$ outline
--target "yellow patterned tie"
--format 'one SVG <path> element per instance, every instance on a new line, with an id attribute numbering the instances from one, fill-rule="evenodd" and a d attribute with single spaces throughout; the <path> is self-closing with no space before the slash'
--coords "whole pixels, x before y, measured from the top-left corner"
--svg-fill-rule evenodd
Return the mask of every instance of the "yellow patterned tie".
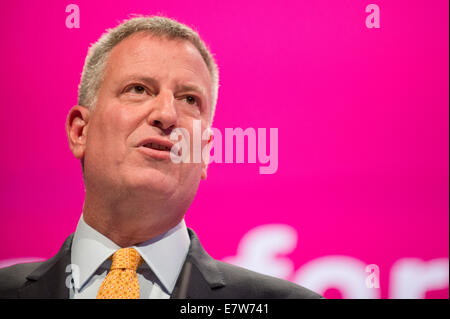
<path id="1" fill-rule="evenodd" d="M 142 258 L 134 248 L 124 248 L 117 250 L 112 257 L 112 264 L 109 272 L 103 281 L 97 295 L 97 299 L 139 299 L 140 295 L 139 284 L 136 271 L 143 262 Z"/>

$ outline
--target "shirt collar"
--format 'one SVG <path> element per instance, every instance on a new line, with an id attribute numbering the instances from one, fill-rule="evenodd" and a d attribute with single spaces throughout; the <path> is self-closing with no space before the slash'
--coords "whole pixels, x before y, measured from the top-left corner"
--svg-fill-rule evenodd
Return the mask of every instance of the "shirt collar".
<path id="1" fill-rule="evenodd" d="M 132 247 L 136 249 L 147 264 L 165 287 L 169 293 L 172 293 L 174 287 L 187 255 L 190 244 L 190 240 L 184 219 L 178 225 L 163 234 Z M 87 224 L 81 216 L 74 235 L 71 252 L 72 269 L 77 268 L 78 274 L 78 287 L 82 287 L 102 264 L 113 254 L 120 248 L 119 246 Z"/>

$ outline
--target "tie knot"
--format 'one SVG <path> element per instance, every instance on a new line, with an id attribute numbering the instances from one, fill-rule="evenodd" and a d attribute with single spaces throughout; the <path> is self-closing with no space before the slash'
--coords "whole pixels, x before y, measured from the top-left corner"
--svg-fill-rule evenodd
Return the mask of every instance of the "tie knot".
<path id="1" fill-rule="evenodd" d="M 133 248 L 122 248 L 115 252 L 112 257 L 112 261 L 111 270 L 116 269 L 130 269 L 136 271 L 143 262 L 142 258 L 137 251 Z"/>

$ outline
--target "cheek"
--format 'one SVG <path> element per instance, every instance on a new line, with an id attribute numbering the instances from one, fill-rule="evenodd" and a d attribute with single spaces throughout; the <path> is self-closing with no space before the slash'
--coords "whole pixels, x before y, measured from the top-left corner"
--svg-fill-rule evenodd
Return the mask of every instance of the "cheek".
<path id="1" fill-rule="evenodd" d="M 201 118 L 187 117 L 185 118 L 180 118 L 179 121 L 179 127 L 183 128 L 190 134 L 190 138 L 191 142 L 195 138 L 199 141 L 200 141 L 207 127 L 207 121 Z M 200 142 L 203 143 L 203 141 Z"/>
<path id="2" fill-rule="evenodd" d="M 181 184 L 185 184 L 186 187 L 191 188 L 195 191 L 199 184 L 201 179 L 203 166 L 202 163 L 183 163 L 183 169 L 182 167 L 183 172 L 181 177 L 180 175 L 180 182 Z"/>
<path id="3" fill-rule="evenodd" d="M 99 114 L 91 123 L 92 127 L 93 139 L 97 147 L 107 152 L 116 152 L 126 145 L 127 138 L 132 133 L 135 122 L 129 112 L 119 107 L 115 107 L 113 108 L 105 109 L 105 111 Z"/>

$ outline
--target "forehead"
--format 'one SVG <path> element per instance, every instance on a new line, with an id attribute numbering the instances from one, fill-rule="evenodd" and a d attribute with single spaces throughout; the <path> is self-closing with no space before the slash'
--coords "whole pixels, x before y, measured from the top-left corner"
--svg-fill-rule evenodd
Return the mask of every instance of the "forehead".
<path id="1" fill-rule="evenodd" d="M 211 77 L 207 67 L 201 55 L 195 46 L 187 40 L 179 39 L 169 39 L 165 37 L 155 36 L 142 32 L 138 32 L 126 38 L 113 48 L 108 56 L 105 77 L 112 77 L 120 80 L 128 76 L 133 75 L 149 76 L 161 81 L 173 81 L 183 85 L 183 82 L 195 82 L 195 84 L 204 86 L 210 95 Z"/>

